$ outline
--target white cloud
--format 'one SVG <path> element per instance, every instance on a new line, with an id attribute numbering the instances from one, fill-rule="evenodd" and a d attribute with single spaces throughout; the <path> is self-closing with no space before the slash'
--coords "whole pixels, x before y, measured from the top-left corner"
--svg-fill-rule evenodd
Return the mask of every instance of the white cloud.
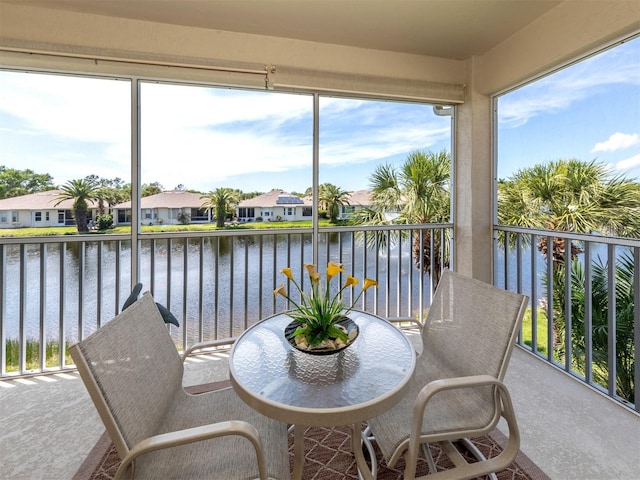
<path id="1" fill-rule="evenodd" d="M 129 98 L 130 86 L 128 82 L 121 81 L 52 75 L 13 73 L 2 74 L 2 83 L 0 87 L 0 108 L 5 112 L 21 120 L 28 133 L 35 131 L 41 134 L 55 135 L 85 142 L 127 142 L 129 138 Z"/>
<path id="2" fill-rule="evenodd" d="M 608 140 L 603 142 L 598 142 L 591 151 L 592 153 L 596 152 L 617 151 L 615 150 L 625 149 L 637 144 L 640 142 L 640 135 L 636 134 L 625 134 L 617 132 L 610 136 Z"/>
<path id="3" fill-rule="evenodd" d="M 172 188 L 179 177 L 187 188 L 209 190 L 224 183 L 228 179 L 246 173 L 276 173 L 312 167 L 312 103 L 309 96 L 236 91 L 232 95 L 218 91 L 213 95 L 205 89 L 187 87 L 157 88 L 153 87 L 153 98 L 143 90 L 142 147 L 143 183 L 158 181 L 166 188 Z M 323 98 L 320 153 L 323 166 L 365 163 L 429 146 L 450 135 L 450 129 L 437 120 L 417 122 L 413 119 L 395 118 L 391 123 L 378 102 L 346 101 Z M 326 127 L 340 121 L 341 128 Z M 343 127 L 346 118 L 349 126 Z"/>
<path id="4" fill-rule="evenodd" d="M 141 89 L 141 131 L 142 183 L 159 182 L 167 189 L 181 183 L 187 187 L 207 191 L 224 184 L 225 180 L 246 173 L 278 173 L 312 167 L 312 141 L 313 97 L 304 95 L 166 84 L 143 83 Z M 51 173 L 57 185 L 92 173 L 104 178 L 130 178 L 130 82 L 51 75 L 3 73 L 0 77 L 0 108 L 12 122 L 0 126 L 15 138 L 36 135 L 27 140 L 40 148 L 29 152 L 28 167 L 43 173 Z M 386 158 L 419 148 L 426 148 L 450 136 L 449 124 L 441 119 L 434 119 L 429 106 L 416 107 L 420 112 L 408 114 L 404 105 L 322 97 L 321 160 L 323 165 L 360 164 Z M 1 154 L 2 162 L 14 167 L 29 149 L 24 147 Z"/>
<path id="5" fill-rule="evenodd" d="M 615 168 L 619 170 L 629 170 L 640 167 L 640 153 L 629 158 L 619 161 L 615 163 Z"/>
<path id="6" fill-rule="evenodd" d="M 574 103 L 597 93 L 614 85 L 640 85 L 640 78 L 638 71 L 640 65 L 636 43 L 629 43 L 566 68 L 509 93 L 499 98 L 500 123 L 508 127 L 517 127 L 523 125 L 530 119 L 542 114 L 550 114 L 568 109 Z"/>

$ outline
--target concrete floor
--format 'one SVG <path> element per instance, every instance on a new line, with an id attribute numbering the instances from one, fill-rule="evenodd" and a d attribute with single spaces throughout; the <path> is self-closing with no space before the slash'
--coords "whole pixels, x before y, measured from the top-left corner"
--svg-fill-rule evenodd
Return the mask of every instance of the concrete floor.
<path id="1" fill-rule="evenodd" d="M 512 395 L 522 437 L 521 450 L 553 479 L 564 480 L 640 479 L 640 416 L 619 405 L 521 349 L 515 349 L 506 380 Z M 0 382 L 0 479 L 49 479 L 56 480 L 71 479 L 103 432 L 104 428 L 77 373 L 65 373 Z M 228 378 L 226 353 L 189 358 L 185 365 L 185 385 L 198 384 Z"/>
<path id="2" fill-rule="evenodd" d="M 505 380 L 511 394 L 521 435 L 521 450 L 537 465 L 554 480 L 640 480 L 640 415 L 636 413 L 521 348 L 515 348 Z"/>

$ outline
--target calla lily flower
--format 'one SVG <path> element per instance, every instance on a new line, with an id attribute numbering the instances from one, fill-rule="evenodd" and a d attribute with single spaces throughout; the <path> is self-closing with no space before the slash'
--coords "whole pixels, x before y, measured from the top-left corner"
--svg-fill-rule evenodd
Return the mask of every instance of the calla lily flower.
<path id="1" fill-rule="evenodd" d="M 367 278 L 365 278 L 363 286 L 363 291 L 367 290 L 369 287 L 373 286 L 377 287 L 378 285 L 377 281 Z"/>
<path id="2" fill-rule="evenodd" d="M 346 288 L 350 286 L 354 286 L 358 284 L 359 282 L 360 281 L 356 278 L 350 275 L 348 275 L 344 285 L 343 288 Z"/>
<path id="3" fill-rule="evenodd" d="M 274 296 L 281 295 L 286 298 L 288 297 L 287 294 L 286 290 L 284 286 L 284 283 L 282 283 L 278 288 L 274 290 Z"/>
<path id="4" fill-rule="evenodd" d="M 339 273 L 344 271 L 342 268 L 342 264 L 335 262 L 329 262 L 327 269 L 327 272 L 326 272 L 328 280 L 329 280 L 334 276 Z"/>
<path id="5" fill-rule="evenodd" d="M 291 309 L 286 313 L 301 325 L 292 333 L 300 342 L 304 341 L 311 349 L 315 345 L 323 344 L 325 340 L 339 338 L 343 343 L 348 340 L 346 333 L 335 325 L 341 320 L 352 310 L 366 289 L 372 286 L 377 286 L 377 281 L 366 278 L 362 289 L 350 305 L 343 305 L 343 293 L 345 289 L 359 284 L 359 280 L 351 275 L 347 275 L 344 285 L 333 292 L 330 286 L 331 278 L 343 272 L 343 264 L 336 262 L 329 262 L 326 271 L 326 284 L 320 288 L 321 275 L 313 264 L 305 264 L 304 267 L 308 273 L 312 288 L 308 291 L 303 290 L 302 283 L 298 283 L 293 276 L 292 269 L 288 267 L 282 269 L 281 273 L 291 282 L 299 294 L 298 302 L 290 298 L 285 287 L 284 283 L 274 290 L 274 296 L 281 295 L 289 302 Z"/>
<path id="6" fill-rule="evenodd" d="M 282 273 L 290 280 L 294 280 L 291 268 L 287 267 L 281 270 L 281 274 Z"/>

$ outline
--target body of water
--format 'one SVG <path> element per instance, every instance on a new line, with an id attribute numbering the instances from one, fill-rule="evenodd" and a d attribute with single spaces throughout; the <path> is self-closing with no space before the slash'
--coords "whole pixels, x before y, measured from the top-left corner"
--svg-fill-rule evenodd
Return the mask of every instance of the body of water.
<path id="1" fill-rule="evenodd" d="M 286 266 L 291 267 L 297 280 L 307 274 L 303 265 L 312 261 L 311 235 L 284 235 L 250 236 L 236 237 L 209 237 L 202 239 L 164 239 L 142 242 L 140 261 L 140 278 L 144 291 L 151 290 L 156 301 L 168 307 L 179 320 L 181 328 L 172 328 L 172 335 L 188 344 L 198 340 L 238 335 L 250 325 L 271 314 L 287 309 L 286 300 L 273 297 L 273 289 L 287 279 L 279 271 Z M 22 327 L 27 338 L 39 338 L 41 328 L 46 339 L 58 340 L 62 337 L 72 341 L 93 331 L 116 314 L 130 293 L 131 285 L 130 273 L 131 251 L 129 242 L 107 241 L 103 242 L 28 245 L 22 254 L 19 246 L 6 247 L 3 326 L 6 338 L 18 338 Z M 367 248 L 349 233 L 327 235 L 319 246 L 319 269 L 322 273 L 328 261 L 344 263 L 345 275 L 331 283 L 335 291 L 350 273 L 361 281 L 366 277 L 377 279 L 379 289 L 370 289 L 356 307 L 386 316 L 417 316 L 420 308 L 419 298 L 423 296 L 426 307 L 429 303 L 429 278 L 414 267 L 409 241 L 378 251 Z M 345 303 L 350 303 L 350 294 L 346 294 Z M 360 290 L 361 283 L 354 290 L 356 295 Z"/>

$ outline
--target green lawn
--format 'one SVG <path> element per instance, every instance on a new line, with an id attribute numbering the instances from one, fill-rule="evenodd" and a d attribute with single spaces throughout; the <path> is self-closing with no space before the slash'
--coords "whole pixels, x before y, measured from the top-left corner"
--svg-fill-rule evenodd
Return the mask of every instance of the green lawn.
<path id="1" fill-rule="evenodd" d="M 546 313 L 543 308 L 538 308 L 536 327 L 537 337 L 537 348 L 539 353 L 543 355 L 547 355 L 547 318 Z M 522 328 L 523 342 L 531 348 L 532 342 L 532 323 L 531 308 L 529 307 L 526 311 L 522 323 Z"/>
<path id="2" fill-rule="evenodd" d="M 283 222 L 257 222 L 241 223 L 233 225 L 228 225 L 219 230 L 214 224 L 163 225 L 142 225 L 142 232 L 146 233 L 153 232 L 197 231 L 234 230 L 263 229 L 290 228 L 312 228 L 312 220 L 307 221 Z M 78 233 L 75 226 L 68 227 L 48 227 L 32 228 L 0 229 L 0 237 L 22 237 L 41 236 L 74 235 Z M 130 233 L 130 226 L 122 226 L 104 231 L 92 231 L 87 234 L 126 234 Z M 330 224 L 327 219 L 322 219 L 318 222 L 321 227 L 330 226 L 334 226 L 337 224 Z M 347 225 L 347 223 L 339 223 L 336 225 Z"/>

